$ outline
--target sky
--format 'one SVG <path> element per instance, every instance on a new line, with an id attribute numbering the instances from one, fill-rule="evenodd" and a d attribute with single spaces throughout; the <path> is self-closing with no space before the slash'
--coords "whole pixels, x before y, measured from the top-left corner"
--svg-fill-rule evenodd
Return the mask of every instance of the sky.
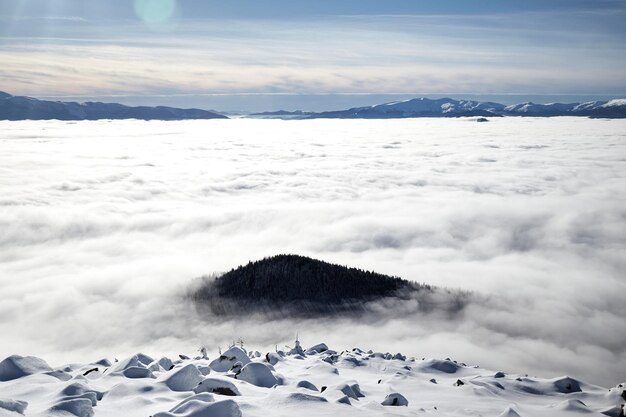
<path id="1" fill-rule="evenodd" d="M 166 104 L 230 110 L 275 110 L 279 108 L 313 110 L 341 108 L 416 96 L 495 97 L 507 104 L 529 98 L 539 101 L 569 101 L 626 96 L 626 27 L 626 2 L 613 0 L 495 1 L 318 0 L 267 1 L 129 0 L 2 0 L 0 4 L 0 89 L 12 94 L 61 99 L 118 101 L 130 104 Z"/>

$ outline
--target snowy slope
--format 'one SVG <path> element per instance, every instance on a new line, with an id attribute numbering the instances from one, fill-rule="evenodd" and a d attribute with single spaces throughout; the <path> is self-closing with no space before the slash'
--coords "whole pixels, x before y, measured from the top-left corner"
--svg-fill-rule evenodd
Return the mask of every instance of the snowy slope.
<path id="1" fill-rule="evenodd" d="M 324 112 L 309 116 L 309 118 L 394 118 L 421 117 L 449 117 L 472 116 L 496 116 L 496 111 L 500 111 L 505 107 L 496 103 L 482 103 L 474 101 L 461 100 L 461 101 L 448 98 L 437 99 L 419 98 L 409 100 L 382 104 L 366 107 L 355 108 L 342 111 Z"/>
<path id="2" fill-rule="evenodd" d="M 52 369 L 41 359 L 30 357 L 8 357 L 0 365 L 0 416 L 119 416 L 190 417 L 215 416 L 226 417 L 249 416 L 429 416 L 542 416 L 601 415 L 618 417 L 626 397 L 624 383 L 609 389 L 588 384 L 565 376 L 545 380 L 524 375 L 514 375 L 467 365 L 448 359 L 415 358 L 397 354 L 367 351 L 356 348 L 339 352 L 329 350 L 325 344 L 319 344 L 305 351 L 296 340 L 296 347 L 285 352 L 281 351 L 263 354 L 234 347 L 213 359 L 206 356 L 156 359 L 142 353 L 114 362 L 104 359 L 92 363 L 67 365 Z"/>
<path id="3" fill-rule="evenodd" d="M 573 112 L 576 107 L 577 107 L 578 103 L 573 103 L 567 104 L 559 103 L 537 104 L 530 102 L 526 103 L 508 106 L 504 108 L 504 113 L 515 115 L 542 116 L 557 115 L 562 115 Z M 590 110 L 596 107 L 587 108 L 586 110 Z"/>

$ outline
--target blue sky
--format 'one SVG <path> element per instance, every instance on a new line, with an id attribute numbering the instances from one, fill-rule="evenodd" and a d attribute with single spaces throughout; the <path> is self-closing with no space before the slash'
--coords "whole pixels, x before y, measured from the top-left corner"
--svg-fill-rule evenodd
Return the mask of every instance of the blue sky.
<path id="1" fill-rule="evenodd" d="M 357 98 L 370 95 L 377 98 L 410 95 L 502 96 L 609 97 L 626 95 L 626 1 L 602 0 L 501 1 L 337 0 L 246 1 L 154 0 L 2 0 L 0 4 L 0 90 L 34 96 L 63 97 L 181 105 L 187 102 L 200 107 L 241 107 L 240 102 L 259 102 L 305 108 L 310 97 L 334 97 L 335 105 L 357 103 Z"/>

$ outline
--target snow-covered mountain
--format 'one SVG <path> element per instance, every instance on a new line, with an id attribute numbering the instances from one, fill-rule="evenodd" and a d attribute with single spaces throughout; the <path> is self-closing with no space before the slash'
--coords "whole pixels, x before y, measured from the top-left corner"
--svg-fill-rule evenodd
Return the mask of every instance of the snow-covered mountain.
<path id="1" fill-rule="evenodd" d="M 578 116 L 615 118 L 622 118 L 626 117 L 626 99 L 616 99 L 607 101 L 593 101 L 582 103 L 569 103 L 565 104 L 561 103 L 537 104 L 531 102 L 504 107 L 502 114 L 507 115 L 538 116 L 565 116 L 569 115 Z"/>
<path id="2" fill-rule="evenodd" d="M 191 417 L 366 416 L 489 416 L 510 417 L 591 415 L 623 417 L 626 388 L 623 383 L 608 389 L 565 376 L 548 379 L 489 370 L 448 359 L 408 357 L 401 353 L 377 352 L 355 348 L 335 352 L 322 342 L 305 350 L 297 339 L 293 347 L 265 353 L 234 346 L 209 358 L 204 347 L 193 357 L 180 354 L 179 358 L 153 357 L 141 353 L 119 360 L 102 359 L 89 363 L 51 367 L 43 359 L 13 355 L 0 362 L 0 417 L 73 417 L 116 416 Z"/>
<path id="3" fill-rule="evenodd" d="M 184 109 L 161 106 L 155 107 L 140 106 L 132 107 L 114 103 L 89 102 L 83 103 L 40 100 L 35 98 L 20 96 L 14 96 L 0 91 L 0 120 L 46 120 L 50 119 L 67 120 L 129 119 L 160 120 L 209 119 L 228 117 L 216 113 L 198 109 Z"/>
<path id="4" fill-rule="evenodd" d="M 504 106 L 497 103 L 484 103 L 466 100 L 456 100 L 448 98 L 437 99 L 419 98 L 414 99 L 388 103 L 339 111 L 321 112 L 309 117 L 314 118 L 397 118 L 420 117 L 451 117 L 474 116 L 493 116 L 501 112 Z"/>
<path id="5" fill-rule="evenodd" d="M 343 110 L 304 114 L 300 112 L 275 112 L 270 114 L 274 118 L 298 118 L 302 119 L 323 118 L 370 119 L 397 118 L 434 117 L 485 117 L 518 116 L 548 117 L 555 116 L 575 116 L 613 118 L 626 118 L 626 99 L 564 104 L 560 103 L 536 104 L 531 102 L 507 106 L 493 102 L 482 102 L 470 100 L 458 100 L 450 98 L 433 99 L 423 98 L 417 98 L 409 100 L 400 101 Z M 256 114 L 257 118 L 267 116 L 267 114 Z"/>
<path id="6" fill-rule="evenodd" d="M 280 111 L 255 113 L 245 116 L 253 118 L 296 119 L 336 118 L 345 119 L 376 119 L 430 117 L 490 117 L 513 116 L 550 117 L 557 116 L 578 116 L 600 118 L 626 118 L 626 99 L 616 99 L 605 101 L 592 101 L 584 103 L 558 103 L 538 104 L 530 102 L 506 106 L 500 103 L 469 100 L 458 100 L 450 98 L 431 99 L 422 97 L 413 99 L 342 110 L 318 112 L 292 111 Z M 0 120 L 44 120 L 48 119 L 71 120 L 121 119 L 168 120 L 228 118 L 215 112 L 198 109 L 184 109 L 161 106 L 153 107 L 142 106 L 132 107 L 114 103 L 88 102 L 83 103 L 40 100 L 23 96 L 13 96 L 0 90 Z"/>

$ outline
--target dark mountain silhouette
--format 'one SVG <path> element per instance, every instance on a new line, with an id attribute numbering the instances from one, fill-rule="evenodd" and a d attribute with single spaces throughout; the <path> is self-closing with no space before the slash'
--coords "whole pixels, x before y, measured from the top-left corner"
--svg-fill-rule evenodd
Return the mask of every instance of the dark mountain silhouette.
<path id="1" fill-rule="evenodd" d="M 300 119 L 315 115 L 318 113 L 310 112 L 306 112 L 301 110 L 291 111 L 281 110 L 273 111 L 252 113 L 248 115 L 248 117 L 255 118 L 263 118 L 270 119 L 274 118 L 281 119 L 289 119 L 291 118 L 296 119 Z"/>
<path id="2" fill-rule="evenodd" d="M 130 119 L 155 120 L 217 119 L 224 119 L 228 117 L 212 112 L 199 109 L 183 109 L 163 106 L 151 107 L 143 106 L 131 107 L 116 103 L 87 102 L 83 103 L 40 100 L 34 98 L 22 96 L 14 96 L 0 91 L 0 120 L 47 120 L 51 119 L 64 120 Z"/>
<path id="3" fill-rule="evenodd" d="M 446 311 L 455 312 L 463 308 L 467 294 L 415 283 L 400 278 L 329 263 L 307 257 L 296 255 L 277 255 L 241 266 L 217 277 L 203 277 L 199 287 L 190 292 L 189 296 L 201 309 L 208 309 L 215 314 L 241 314 L 260 311 L 279 314 L 298 315 L 324 314 L 344 312 L 362 312 L 369 309 L 375 303 L 384 303 L 388 308 L 395 303 L 417 299 L 420 311 L 427 311 L 441 307 Z"/>

